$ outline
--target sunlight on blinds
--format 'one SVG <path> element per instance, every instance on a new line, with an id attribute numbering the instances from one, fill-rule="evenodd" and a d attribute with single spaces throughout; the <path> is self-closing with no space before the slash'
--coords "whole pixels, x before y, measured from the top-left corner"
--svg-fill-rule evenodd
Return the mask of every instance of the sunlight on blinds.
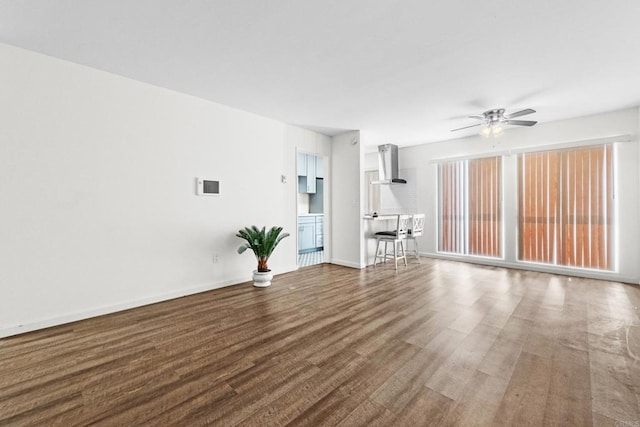
<path id="1" fill-rule="evenodd" d="M 439 250 L 443 252 L 498 257 L 502 255 L 502 166 L 502 160 L 499 156 L 481 159 L 463 160 L 439 164 Z"/>
<path id="2" fill-rule="evenodd" d="M 556 151 L 521 154 L 518 159 L 519 195 L 519 259 L 568 266 L 608 270 L 612 268 L 612 249 L 613 165 L 611 144 Z"/>
<path id="3" fill-rule="evenodd" d="M 501 185 L 502 181 L 501 174 L 501 158 L 497 157 L 469 160 L 468 164 L 469 184 L 469 254 L 497 257 L 501 255 L 501 230 L 502 218 L 501 211 L 502 199 Z"/>

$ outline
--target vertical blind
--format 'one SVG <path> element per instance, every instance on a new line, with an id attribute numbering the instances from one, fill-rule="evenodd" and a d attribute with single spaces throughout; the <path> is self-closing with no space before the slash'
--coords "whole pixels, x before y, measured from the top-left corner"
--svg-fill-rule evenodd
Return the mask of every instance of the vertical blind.
<path id="1" fill-rule="evenodd" d="M 441 252 L 497 257 L 501 256 L 502 214 L 502 162 L 500 156 L 480 159 L 464 160 L 439 164 L 439 248 Z"/>
<path id="2" fill-rule="evenodd" d="M 464 186 L 465 178 L 465 163 L 463 160 L 445 163 L 439 165 L 439 181 L 440 185 L 439 192 L 439 217 L 440 221 L 439 234 L 439 250 L 444 252 L 457 253 L 461 254 L 465 253 L 465 190 Z"/>
<path id="3" fill-rule="evenodd" d="M 612 269 L 613 162 L 611 144 L 564 150 L 521 154 L 518 159 L 519 193 L 519 259 L 567 266 L 608 270 Z"/>
<path id="4" fill-rule="evenodd" d="M 469 160 L 468 164 L 469 182 L 469 254 L 497 257 L 501 256 L 501 214 L 502 198 L 501 187 L 502 183 L 501 170 L 501 158 L 497 157 Z"/>

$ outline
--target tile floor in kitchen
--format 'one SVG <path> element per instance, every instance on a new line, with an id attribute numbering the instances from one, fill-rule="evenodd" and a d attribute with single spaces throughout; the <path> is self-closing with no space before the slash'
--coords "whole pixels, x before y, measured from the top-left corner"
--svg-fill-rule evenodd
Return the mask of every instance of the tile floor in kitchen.
<path id="1" fill-rule="evenodd" d="M 298 264 L 300 267 L 313 265 L 325 262 L 324 261 L 324 251 L 322 250 L 308 253 L 298 254 Z"/>

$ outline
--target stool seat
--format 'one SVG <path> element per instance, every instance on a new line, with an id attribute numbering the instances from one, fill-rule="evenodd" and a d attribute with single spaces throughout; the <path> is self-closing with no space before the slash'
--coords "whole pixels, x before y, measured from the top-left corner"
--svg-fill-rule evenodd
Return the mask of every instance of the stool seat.
<path id="1" fill-rule="evenodd" d="M 383 231 L 375 233 L 375 236 L 393 236 L 393 237 L 397 236 L 397 232 L 395 231 Z"/>

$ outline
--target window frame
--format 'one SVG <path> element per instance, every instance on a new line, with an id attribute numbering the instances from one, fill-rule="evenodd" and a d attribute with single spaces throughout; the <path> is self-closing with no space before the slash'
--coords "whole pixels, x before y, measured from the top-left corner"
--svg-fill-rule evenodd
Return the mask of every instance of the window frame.
<path id="1" fill-rule="evenodd" d="M 520 157 L 525 154 L 540 154 L 552 152 L 566 152 L 588 148 L 610 146 L 611 169 L 609 173 L 611 181 L 611 212 L 609 216 L 611 223 L 608 235 L 610 239 L 607 250 L 610 257 L 608 269 L 588 267 L 558 263 L 559 253 L 554 256 L 555 262 L 547 262 L 521 259 L 521 238 L 520 215 L 521 201 L 520 188 L 517 189 L 515 198 L 516 208 L 516 223 L 514 260 L 516 264 L 539 266 L 544 269 L 591 272 L 601 274 L 618 273 L 618 200 L 616 196 L 617 192 L 617 172 L 618 164 L 617 144 L 613 140 L 594 144 L 582 144 L 558 147 L 543 147 L 514 153 L 516 164 L 515 173 L 518 187 L 521 179 L 520 172 Z M 558 175 L 562 176 L 564 172 L 561 169 Z M 563 213 L 559 211 L 558 215 L 562 218 Z M 561 200 L 564 196 L 559 196 Z"/>
<path id="2" fill-rule="evenodd" d="M 462 158 L 454 159 L 438 162 L 436 174 L 436 183 L 437 187 L 436 196 L 436 253 L 443 256 L 458 257 L 496 261 L 503 261 L 506 259 L 505 212 L 505 199 L 504 195 L 505 185 L 505 156 L 502 154 L 488 153 L 488 155 L 469 158 Z M 498 187 L 500 192 L 499 199 L 499 213 L 500 217 L 499 234 L 499 242 L 500 248 L 498 256 L 494 256 L 482 254 L 474 254 L 470 253 L 470 225 L 469 206 L 470 208 L 469 162 L 475 160 L 483 160 L 486 159 L 498 159 L 500 176 L 499 177 Z M 463 227 L 463 252 L 455 252 L 445 251 L 441 249 L 442 235 L 442 211 L 441 211 L 443 200 L 442 174 L 441 169 L 444 164 L 456 163 L 460 161 L 463 165 L 463 170 L 462 174 L 464 182 L 463 189 L 464 212 Z"/>

